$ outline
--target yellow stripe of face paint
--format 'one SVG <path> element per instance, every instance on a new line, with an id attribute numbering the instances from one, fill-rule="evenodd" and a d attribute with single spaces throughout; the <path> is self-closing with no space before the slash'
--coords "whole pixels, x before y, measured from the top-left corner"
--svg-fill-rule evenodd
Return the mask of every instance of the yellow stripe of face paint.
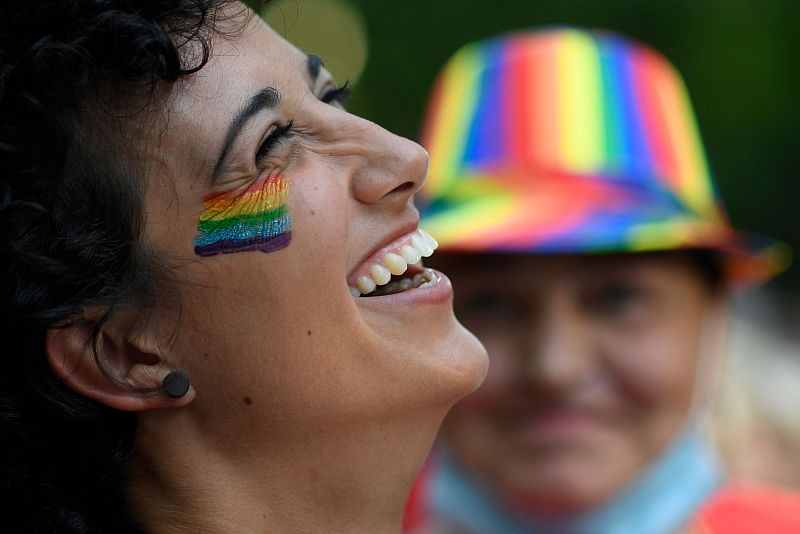
<path id="1" fill-rule="evenodd" d="M 284 189 L 276 194 L 267 195 L 257 192 L 248 193 L 237 199 L 229 200 L 207 201 L 205 204 L 205 209 L 202 218 L 205 220 L 228 217 L 233 215 L 250 214 L 274 209 L 281 205 L 285 204 L 288 194 L 288 189 Z"/>

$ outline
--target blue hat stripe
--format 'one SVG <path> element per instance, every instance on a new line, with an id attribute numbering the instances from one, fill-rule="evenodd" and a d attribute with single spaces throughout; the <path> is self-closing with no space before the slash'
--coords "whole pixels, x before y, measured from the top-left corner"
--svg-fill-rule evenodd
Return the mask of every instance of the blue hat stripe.
<path id="1" fill-rule="evenodd" d="M 503 57 L 494 49 L 502 47 L 502 43 L 488 43 L 482 52 L 489 62 L 482 71 L 479 86 L 479 101 L 471 125 L 464 157 L 464 165 L 469 166 L 481 167 L 503 160 L 506 129 L 503 124 L 502 85 L 502 66 L 489 58 Z"/>

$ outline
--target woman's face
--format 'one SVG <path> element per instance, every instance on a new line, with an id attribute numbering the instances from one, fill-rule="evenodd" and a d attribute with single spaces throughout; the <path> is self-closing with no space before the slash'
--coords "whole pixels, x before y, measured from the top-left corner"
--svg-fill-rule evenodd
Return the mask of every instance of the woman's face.
<path id="1" fill-rule="evenodd" d="M 697 381 L 698 353 L 703 349 L 706 336 L 721 317 L 721 298 L 714 298 L 696 266 L 681 253 L 602 256 L 495 256 L 445 257 L 456 288 L 456 316 L 482 340 L 490 355 L 491 367 L 483 387 L 455 407 L 443 425 L 448 444 L 468 467 L 482 474 L 510 500 L 539 513 L 575 512 L 604 502 L 634 477 L 684 428 Z"/>
<path id="2" fill-rule="evenodd" d="M 163 303 L 150 322 L 166 360 L 187 373 L 197 394 L 188 410 L 204 433 L 230 454 L 262 454 L 260 447 L 271 442 L 308 442 L 311 436 L 331 436 L 436 408 L 443 416 L 446 406 L 475 388 L 485 375 L 486 359 L 482 346 L 453 319 L 450 282 L 445 278 L 416 289 L 382 297 L 354 297 L 351 291 L 388 252 L 403 254 L 402 245 L 420 245 L 412 196 L 426 178 L 427 156 L 422 148 L 342 109 L 333 79 L 317 59 L 294 48 L 257 18 L 240 37 L 215 40 L 212 60 L 196 75 L 176 85 L 168 100 L 168 120 L 157 128 L 145 198 L 147 241 L 169 265 L 171 275 L 159 295 Z"/>

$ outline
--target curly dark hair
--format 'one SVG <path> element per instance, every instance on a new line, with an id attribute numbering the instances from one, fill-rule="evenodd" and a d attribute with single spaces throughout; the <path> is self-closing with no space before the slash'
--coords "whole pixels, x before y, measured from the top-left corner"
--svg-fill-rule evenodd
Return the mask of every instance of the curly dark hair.
<path id="1" fill-rule="evenodd" d="M 4 343 L 0 365 L 0 504 L 0 532 L 141 533 L 125 509 L 124 466 L 131 452 L 137 418 L 77 395 L 57 378 L 46 361 L 44 336 L 48 329 L 75 324 L 87 307 L 104 309 L 107 317 L 123 306 L 137 306 L 143 313 L 153 300 L 153 280 L 162 267 L 141 240 L 143 176 L 127 159 L 122 134 L 126 123 L 153 108 L 156 89 L 199 71 L 211 54 L 211 35 L 221 30 L 222 10 L 231 0 L 9 0 L 0 4 L 0 314 L 0 338 Z"/>

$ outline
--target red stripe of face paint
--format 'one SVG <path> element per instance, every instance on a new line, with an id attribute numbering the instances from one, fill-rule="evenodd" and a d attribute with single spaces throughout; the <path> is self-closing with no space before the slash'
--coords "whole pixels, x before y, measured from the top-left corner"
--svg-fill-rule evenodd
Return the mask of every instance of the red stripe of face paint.
<path id="1" fill-rule="evenodd" d="M 281 186 L 275 189 L 276 193 L 287 188 L 288 184 L 280 174 L 276 174 L 261 178 L 252 183 L 232 190 L 217 192 L 213 192 L 203 197 L 204 203 L 208 203 L 223 200 L 231 200 L 236 199 L 245 194 L 261 190 L 268 186 L 271 181 Z"/>

